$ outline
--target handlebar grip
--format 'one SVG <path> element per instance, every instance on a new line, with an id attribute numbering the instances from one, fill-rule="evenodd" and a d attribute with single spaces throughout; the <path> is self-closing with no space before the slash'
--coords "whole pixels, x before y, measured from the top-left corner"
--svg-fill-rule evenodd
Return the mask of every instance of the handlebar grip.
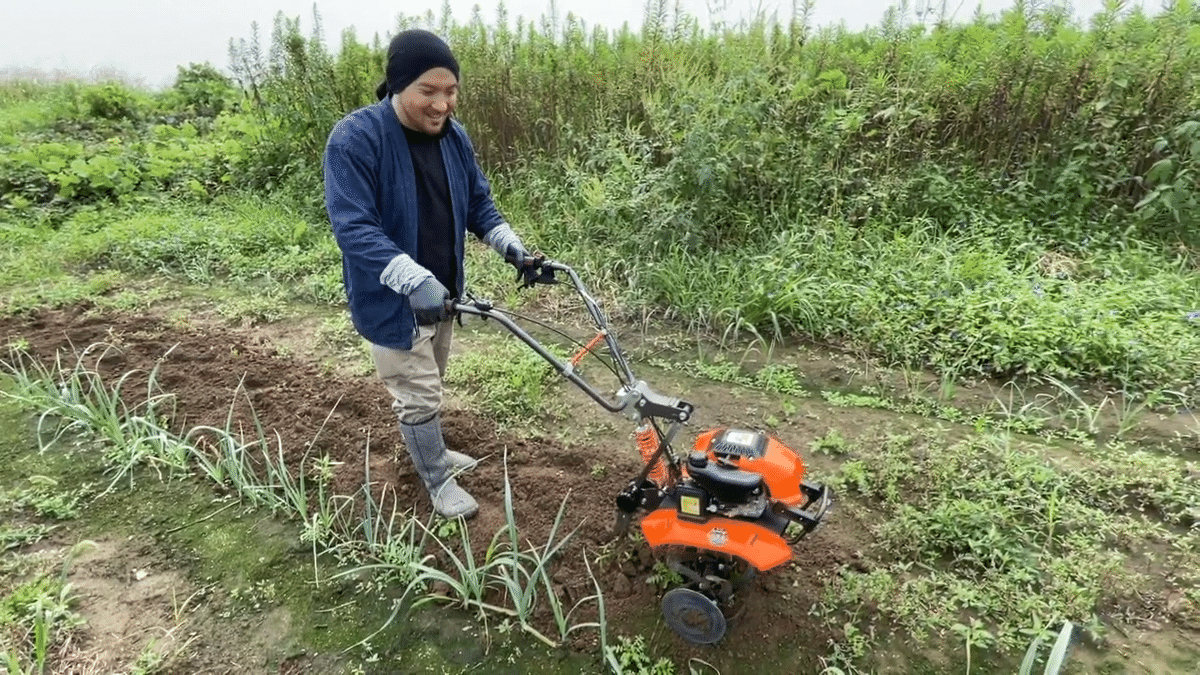
<path id="1" fill-rule="evenodd" d="M 537 253 L 535 254 L 531 254 L 525 257 L 522 266 L 525 267 L 533 266 L 539 268 L 548 261 L 544 254 Z M 503 258 L 507 263 L 515 265 L 516 261 L 515 257 L 506 253 Z"/>

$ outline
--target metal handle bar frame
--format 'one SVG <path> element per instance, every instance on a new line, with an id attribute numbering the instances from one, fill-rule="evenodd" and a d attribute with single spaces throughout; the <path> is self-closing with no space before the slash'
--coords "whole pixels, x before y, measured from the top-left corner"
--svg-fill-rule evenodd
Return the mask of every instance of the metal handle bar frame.
<path id="1" fill-rule="evenodd" d="M 602 335 L 615 363 L 619 369 L 623 385 L 631 386 L 636 382 L 636 378 L 622 350 L 618 344 L 606 317 L 596 301 L 587 290 L 575 270 L 565 264 L 549 260 L 541 261 L 540 267 L 566 273 L 571 281 L 571 285 L 584 302 L 587 309 L 600 335 Z"/>
<path id="2" fill-rule="evenodd" d="M 564 376 L 604 408 L 612 412 L 622 412 L 627 406 L 620 400 L 610 401 L 576 373 L 573 366 L 560 360 L 511 319 L 503 314 L 496 312 L 481 301 L 474 301 L 467 303 L 454 302 L 453 307 L 454 311 L 497 321 L 559 371 Z"/>
<path id="3" fill-rule="evenodd" d="M 574 365 L 561 360 L 551 353 L 538 341 L 507 315 L 495 309 L 493 304 L 482 300 L 450 301 L 448 306 L 451 311 L 497 321 L 605 409 L 611 412 L 628 414 L 631 418 L 658 417 L 678 423 L 688 421 L 693 410 L 692 404 L 658 395 L 635 376 L 611 329 L 607 319 L 596 301 L 587 291 L 576 272 L 564 263 L 544 259 L 537 262 L 538 266 L 566 274 L 576 292 L 584 302 L 589 314 L 606 343 L 616 367 L 618 378 L 621 382 L 620 396 L 613 399 L 607 398 L 576 373 Z"/>

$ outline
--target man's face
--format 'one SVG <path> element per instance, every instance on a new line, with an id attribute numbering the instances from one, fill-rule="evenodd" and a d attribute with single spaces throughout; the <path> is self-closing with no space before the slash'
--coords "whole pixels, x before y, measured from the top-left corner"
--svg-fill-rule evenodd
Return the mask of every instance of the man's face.
<path id="1" fill-rule="evenodd" d="M 457 104 L 458 80 L 451 71 L 443 67 L 436 67 L 425 72 L 395 97 L 393 103 L 401 122 L 410 129 L 432 135 L 440 132 Z"/>

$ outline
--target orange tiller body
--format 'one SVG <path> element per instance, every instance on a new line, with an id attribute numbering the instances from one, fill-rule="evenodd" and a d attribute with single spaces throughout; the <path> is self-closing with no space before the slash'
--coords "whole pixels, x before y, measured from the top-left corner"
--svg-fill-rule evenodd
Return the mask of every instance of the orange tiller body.
<path id="1" fill-rule="evenodd" d="M 644 517 L 640 526 L 650 546 L 674 545 L 689 546 L 732 554 L 745 560 L 761 572 L 787 562 L 791 556 L 791 548 L 778 533 L 752 522 L 721 517 L 712 517 L 703 522 L 694 522 L 679 518 L 675 509 L 662 507 Z M 728 458 L 741 470 L 760 474 L 771 498 L 792 507 L 802 507 L 808 499 L 800 488 L 806 468 L 797 454 L 769 435 L 764 456 L 759 458 Z M 710 449 L 712 439 L 724 429 L 714 429 L 701 434 L 696 440 L 693 450 L 706 453 L 712 462 L 718 458 Z M 665 476 L 665 469 L 660 462 L 650 474 L 652 478 L 660 472 Z M 642 443 L 639 430 L 639 446 L 645 460 L 649 457 Z M 652 438 L 651 454 L 657 447 L 657 435 Z"/>
<path id="2" fill-rule="evenodd" d="M 680 519 L 674 509 L 662 508 L 647 514 L 641 522 L 641 528 L 648 544 L 653 547 L 668 545 L 691 546 L 731 554 L 745 560 L 760 571 L 765 571 L 787 562 L 791 556 L 791 549 L 780 535 L 754 523 L 715 516 L 700 524 Z"/>

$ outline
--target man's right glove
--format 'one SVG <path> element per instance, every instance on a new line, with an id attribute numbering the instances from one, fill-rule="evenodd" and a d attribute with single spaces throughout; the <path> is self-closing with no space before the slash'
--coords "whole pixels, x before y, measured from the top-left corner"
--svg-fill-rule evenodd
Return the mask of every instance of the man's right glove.
<path id="1" fill-rule="evenodd" d="M 446 319 L 449 315 L 446 305 L 449 298 L 449 292 L 434 276 L 428 276 L 411 291 L 408 298 L 419 325 L 430 325 Z"/>
<path id="2" fill-rule="evenodd" d="M 536 264 L 537 260 L 525 247 L 518 236 L 507 223 L 501 223 L 490 230 L 483 240 L 516 269 L 518 282 L 525 287 L 531 286 L 540 274 L 540 266 Z"/>
<path id="3" fill-rule="evenodd" d="M 526 250 L 520 242 L 509 243 L 505 250 L 504 259 L 520 271 L 528 263 L 532 263 L 534 256 Z"/>
<path id="4" fill-rule="evenodd" d="M 517 282 L 527 288 L 532 286 L 540 274 L 540 270 L 535 256 L 526 250 L 522 244 L 518 242 L 509 245 L 506 249 L 504 257 L 506 261 L 513 265 L 517 272 Z"/>

